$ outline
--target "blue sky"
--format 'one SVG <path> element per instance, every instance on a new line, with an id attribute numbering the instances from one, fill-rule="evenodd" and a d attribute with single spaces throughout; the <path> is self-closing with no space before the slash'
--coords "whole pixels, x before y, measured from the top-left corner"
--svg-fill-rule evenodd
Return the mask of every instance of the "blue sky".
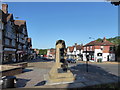
<path id="1" fill-rule="evenodd" d="M 37 48 L 41 49 L 48 48 L 54 48 L 57 40 L 61 39 L 65 40 L 67 46 L 71 46 L 75 43 L 81 44 L 81 43 L 85 44 L 95 39 L 89 39 L 89 37 L 92 37 L 96 39 L 105 37 L 107 38 L 114 37 L 118 35 L 118 7 L 113 5 L 108 2 L 100 2 L 102 3 L 94 2 L 78 2 L 80 3 L 74 2 L 69 3 L 57 2 L 58 3 L 52 2 L 48 2 L 50 3 L 44 2 L 30 2 L 18 2 L 13 2 L 9 3 L 11 2 L 7 3 L 9 6 L 9 13 L 13 13 L 14 15 L 14 17 L 19 17 L 18 21 L 19 20 L 26 20 L 27 22 L 27 26 L 29 37 L 31 37 L 33 42 L 33 48 Z"/>

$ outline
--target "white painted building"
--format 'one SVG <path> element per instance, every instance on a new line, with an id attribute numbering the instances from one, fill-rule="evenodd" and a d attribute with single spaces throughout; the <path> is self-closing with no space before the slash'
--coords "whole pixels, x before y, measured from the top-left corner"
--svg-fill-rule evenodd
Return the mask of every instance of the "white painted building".
<path id="1" fill-rule="evenodd" d="M 47 52 L 47 58 L 50 59 L 55 59 L 55 49 L 48 49 Z"/>
<path id="2" fill-rule="evenodd" d="M 82 59 L 83 50 L 83 46 L 81 45 L 74 44 L 76 45 L 69 47 L 67 47 L 67 56 L 70 60 L 70 58 L 74 59 L 78 59 L 76 60 L 81 59 L 82 61 L 83 57 Z"/>
<path id="3" fill-rule="evenodd" d="M 106 40 L 106 38 L 104 38 L 101 42 L 95 41 L 93 41 L 89 43 L 84 46 L 83 57 L 83 61 L 86 61 L 86 54 L 89 55 L 89 60 L 92 62 L 96 62 L 100 61 L 100 60 L 104 62 L 105 61 L 115 61 L 115 45 L 112 43 Z"/>

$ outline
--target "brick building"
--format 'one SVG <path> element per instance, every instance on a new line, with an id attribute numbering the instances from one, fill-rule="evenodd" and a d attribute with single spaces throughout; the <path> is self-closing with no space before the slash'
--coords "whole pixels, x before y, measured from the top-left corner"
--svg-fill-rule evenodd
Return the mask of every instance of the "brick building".
<path id="1" fill-rule="evenodd" d="M 101 41 L 100 42 L 95 40 L 96 41 L 91 41 L 91 42 L 85 45 L 84 44 L 83 56 L 83 60 L 86 61 L 86 54 L 90 56 L 89 57 L 90 61 L 96 62 L 100 59 L 103 61 L 115 61 L 115 45 L 112 43 L 106 40 L 105 36 L 104 39 Z"/>

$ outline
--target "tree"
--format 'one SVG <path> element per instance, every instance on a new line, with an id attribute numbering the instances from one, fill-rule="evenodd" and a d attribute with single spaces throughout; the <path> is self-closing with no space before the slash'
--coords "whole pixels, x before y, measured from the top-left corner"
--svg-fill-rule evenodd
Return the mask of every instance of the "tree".
<path id="1" fill-rule="evenodd" d="M 40 55 L 46 55 L 47 53 L 47 49 L 40 49 L 39 52 Z"/>

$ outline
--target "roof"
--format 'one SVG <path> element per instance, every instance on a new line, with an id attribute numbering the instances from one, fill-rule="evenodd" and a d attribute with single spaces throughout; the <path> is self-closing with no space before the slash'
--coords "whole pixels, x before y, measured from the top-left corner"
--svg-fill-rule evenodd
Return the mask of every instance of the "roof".
<path id="1" fill-rule="evenodd" d="M 26 23 L 26 21 L 24 20 L 16 20 L 15 19 L 14 24 L 19 26 L 27 24 Z"/>
<path id="2" fill-rule="evenodd" d="M 86 46 L 112 46 L 116 45 L 110 42 L 111 41 L 106 40 L 105 36 L 102 41 L 98 41 L 94 40 L 96 41 L 91 41 L 91 42 L 85 45 Z"/>
<path id="3" fill-rule="evenodd" d="M 83 46 L 92 46 L 97 45 L 101 45 L 101 43 L 95 40 L 96 41 L 90 41 L 92 42 L 88 43 L 85 45 Z"/>
<path id="4" fill-rule="evenodd" d="M 74 49 L 74 46 L 70 47 L 68 47 L 71 53 Z"/>
<path id="5" fill-rule="evenodd" d="M 47 49 L 50 50 L 50 54 L 54 55 L 55 54 L 55 50 L 57 49 Z"/>
<path id="6" fill-rule="evenodd" d="M 79 50 L 80 50 L 84 47 L 80 45 L 76 45 L 76 49 Z"/>
<path id="7" fill-rule="evenodd" d="M 48 49 L 52 52 L 54 52 L 56 50 L 54 49 Z"/>

